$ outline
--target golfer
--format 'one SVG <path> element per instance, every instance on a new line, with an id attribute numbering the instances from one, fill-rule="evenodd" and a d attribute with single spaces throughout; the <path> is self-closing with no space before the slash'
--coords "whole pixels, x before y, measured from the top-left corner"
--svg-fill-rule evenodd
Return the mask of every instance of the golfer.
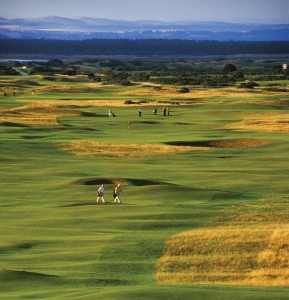
<path id="1" fill-rule="evenodd" d="M 98 203 L 100 198 L 101 200 L 102 198 L 102 203 L 105 203 L 104 196 L 104 189 L 105 191 L 103 183 L 98 189 L 98 196 L 96 202 Z"/>
<path id="2" fill-rule="evenodd" d="M 113 194 L 114 198 L 114 203 L 121 203 L 120 198 L 120 193 L 122 192 L 121 187 L 121 186 L 119 183 L 114 189 L 114 196 Z"/>

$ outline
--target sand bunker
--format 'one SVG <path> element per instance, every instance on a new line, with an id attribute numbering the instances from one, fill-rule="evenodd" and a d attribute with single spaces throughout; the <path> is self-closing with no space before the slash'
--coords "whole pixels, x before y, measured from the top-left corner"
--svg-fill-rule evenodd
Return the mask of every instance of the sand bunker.
<path id="1" fill-rule="evenodd" d="M 174 145 L 183 146 L 200 147 L 204 147 L 209 148 L 207 147 L 222 148 L 239 148 L 254 147 L 270 143 L 275 142 L 274 140 L 269 140 L 249 139 L 228 139 L 224 140 L 214 140 L 210 141 L 190 142 L 189 141 L 183 142 L 171 142 L 167 144 Z"/>
<path id="2" fill-rule="evenodd" d="M 58 147 L 63 150 L 70 151 L 75 154 L 79 156 L 104 156 L 126 158 L 141 157 L 145 157 L 157 155 L 168 155 L 177 153 L 195 151 L 206 150 L 207 148 L 202 147 L 180 146 L 175 146 L 156 144 L 116 143 L 107 143 L 87 141 L 73 141 L 69 143 L 59 144 Z"/>
<path id="3" fill-rule="evenodd" d="M 83 114 L 79 111 L 70 109 L 59 108 L 51 106 L 39 105 L 28 105 L 23 107 L 11 108 L 0 108 L 0 120 L 4 122 L 14 123 L 28 125 L 40 125 L 57 126 L 61 125 L 57 122 L 57 118 L 64 116 L 80 115 Z"/>
<path id="4" fill-rule="evenodd" d="M 135 186 L 139 186 L 158 185 L 169 185 L 170 183 L 152 180 L 146 179 L 142 179 L 128 178 L 124 179 L 114 178 L 84 178 L 86 179 L 81 179 L 75 182 L 76 184 L 85 185 L 91 185 L 110 184 L 119 184 L 123 185 L 128 184 Z"/>

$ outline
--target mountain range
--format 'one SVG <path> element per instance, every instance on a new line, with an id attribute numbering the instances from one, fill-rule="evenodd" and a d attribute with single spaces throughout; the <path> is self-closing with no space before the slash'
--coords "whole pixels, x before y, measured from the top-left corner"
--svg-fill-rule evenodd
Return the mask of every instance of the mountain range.
<path id="1" fill-rule="evenodd" d="M 24 18 L 12 19 L 0 18 L 0 38 L 11 39 L 55 39 L 68 40 L 101 39 L 169 39 L 196 40 L 239 41 L 289 41 L 289 24 L 247 24 L 216 22 L 167 22 L 146 20 L 138 21 L 110 20 L 112 19 L 79 17 L 75 18 L 67 18 L 55 16 L 50 16 L 42 18 Z"/>

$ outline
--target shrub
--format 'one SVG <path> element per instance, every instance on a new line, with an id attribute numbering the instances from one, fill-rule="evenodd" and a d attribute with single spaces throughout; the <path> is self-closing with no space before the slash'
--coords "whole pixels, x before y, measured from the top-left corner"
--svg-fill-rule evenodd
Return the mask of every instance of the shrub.
<path id="1" fill-rule="evenodd" d="M 0 67 L 0 75 L 18 75 L 18 72 L 12 68 L 11 67 L 1 66 Z"/>
<path id="2" fill-rule="evenodd" d="M 239 86 L 239 88 L 247 88 L 252 89 L 256 86 L 260 86 L 255 82 L 250 81 L 250 82 L 241 83 Z"/>
<path id="3" fill-rule="evenodd" d="M 190 90 L 186 87 L 181 88 L 178 92 L 181 93 L 188 93 L 189 91 Z"/>

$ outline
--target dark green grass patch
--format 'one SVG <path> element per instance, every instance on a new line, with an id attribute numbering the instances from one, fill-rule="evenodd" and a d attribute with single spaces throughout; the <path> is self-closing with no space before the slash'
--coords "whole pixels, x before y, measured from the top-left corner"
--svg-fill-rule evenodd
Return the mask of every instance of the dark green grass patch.
<path id="1" fill-rule="evenodd" d="M 170 299 L 189 299 L 208 300 L 206 299 L 215 300 L 224 300 L 228 299 L 237 300 L 252 300 L 263 299 L 268 300 L 273 298 L 277 300 L 282 300 L 286 299 L 286 292 L 279 290 L 263 290 L 257 291 L 253 289 L 235 289 L 230 287 L 222 288 L 215 286 L 176 286 L 172 285 L 168 286 L 159 286 L 149 285 L 146 287 L 137 286 L 132 288 L 113 289 L 109 291 L 105 290 L 98 296 L 100 300 L 109 299 L 123 300 L 126 299 L 138 299 L 142 300 L 151 299 L 157 299 L 161 300 Z M 86 299 L 94 299 L 90 297 Z"/>

